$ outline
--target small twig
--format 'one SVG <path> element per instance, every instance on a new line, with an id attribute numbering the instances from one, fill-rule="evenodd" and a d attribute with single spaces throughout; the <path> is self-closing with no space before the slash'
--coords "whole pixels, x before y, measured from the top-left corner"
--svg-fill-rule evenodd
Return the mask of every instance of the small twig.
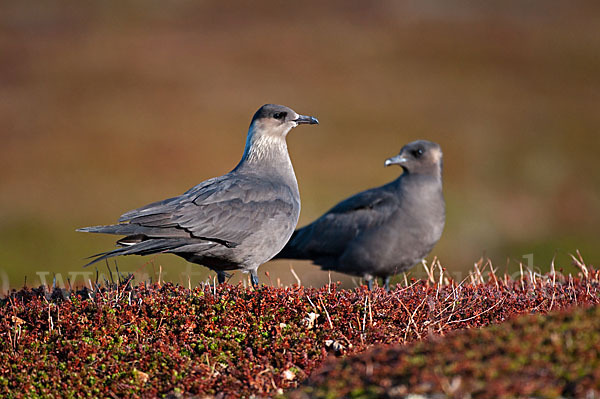
<path id="1" fill-rule="evenodd" d="M 476 281 L 474 275 L 474 273 L 470 271 L 469 270 L 469 275 L 471 282 L 472 285 L 476 285 Z"/>
<path id="2" fill-rule="evenodd" d="M 493 269 L 493 266 L 491 274 L 493 278 L 496 288 L 499 292 L 500 289 L 499 284 L 499 281 L 496 274 L 496 270 Z"/>
<path id="3" fill-rule="evenodd" d="M 443 283 L 444 271 L 444 270 L 439 260 L 437 260 L 437 265 L 440 271 L 439 280 L 436 292 L 436 300 L 438 299 L 439 295 L 440 289 Z"/>
<path id="4" fill-rule="evenodd" d="M 552 285 L 553 289 L 555 287 L 556 277 L 555 263 L 556 253 L 555 253 L 552 259 L 551 264 Z"/>
<path id="5" fill-rule="evenodd" d="M 444 300 L 444 302 L 448 300 L 451 295 L 455 297 L 454 298 L 455 302 L 458 298 L 457 292 L 462 286 L 466 281 L 468 277 L 466 277 L 455 287 L 453 287 L 452 292 L 453 293 L 448 294 Z"/>
<path id="6" fill-rule="evenodd" d="M 296 273 L 294 269 L 293 268 L 292 264 L 290 264 L 290 270 L 291 272 L 295 278 L 297 282 L 298 287 L 300 287 L 302 286 L 301 281 L 299 277 Z"/>
<path id="7" fill-rule="evenodd" d="M 481 258 L 477 261 L 479 262 L 474 263 L 474 266 L 477 284 L 484 284 L 485 282 L 483 278 L 482 271 L 480 268 L 480 265 L 483 264 L 483 258 Z"/>
<path id="8" fill-rule="evenodd" d="M 366 314 L 367 304 L 368 296 L 369 295 L 365 296 L 365 302 L 363 308 L 364 308 L 363 315 L 362 328 L 362 332 L 364 333 L 366 326 Z"/>
<path id="9" fill-rule="evenodd" d="M 522 290 L 525 290 L 524 283 L 524 279 L 523 266 L 522 262 L 519 262 L 520 268 L 521 282 L 521 286 Z"/>
<path id="10" fill-rule="evenodd" d="M 465 319 L 451 321 L 447 324 L 458 323 L 468 321 L 480 316 L 490 311 L 497 306 L 503 302 L 504 302 L 505 298 L 503 298 L 501 299 L 489 308 L 475 315 Z"/>
<path id="11" fill-rule="evenodd" d="M 271 287 L 273 287 L 273 283 L 271 279 L 270 274 L 268 271 L 265 271 L 265 274 L 268 280 L 269 280 L 269 285 L 270 283 Z"/>
<path id="12" fill-rule="evenodd" d="M 307 299 L 313 308 L 314 312 L 317 313 L 318 311 L 317 307 L 315 305 L 307 294 L 307 296 L 306 294 Z"/>
<path id="13" fill-rule="evenodd" d="M 52 318 L 50 308 L 51 304 L 49 302 L 48 305 L 48 313 L 49 331 L 52 332 L 54 328 L 53 318 L 52 320 Z"/>
<path id="14" fill-rule="evenodd" d="M 537 288 L 534 274 L 532 269 L 528 267 L 527 269 L 530 277 L 530 282 L 532 283 L 534 290 L 534 292 Z"/>
<path id="15" fill-rule="evenodd" d="M 329 323 L 331 329 L 333 330 L 334 328 L 332 321 L 324 303 L 321 297 L 319 295 L 319 301 L 325 313 Z"/>
<path id="16" fill-rule="evenodd" d="M 588 269 L 584 262 L 579 250 L 575 250 L 579 258 L 578 260 L 573 254 L 569 253 L 569 255 L 573 260 L 574 264 L 582 271 L 582 273 L 586 280 L 588 279 L 589 273 Z"/>
<path id="17" fill-rule="evenodd" d="M 432 262 L 432 267 L 428 267 L 425 259 L 424 258 L 421 262 L 428 276 L 428 280 L 432 283 L 434 284 L 435 283 L 435 279 L 433 271 L 433 264 Z M 437 258 L 434 258 L 434 262 L 435 260 Z"/>
<path id="18" fill-rule="evenodd" d="M 58 328 L 57 328 L 59 336 L 60 335 L 62 335 L 60 324 L 60 306 L 57 306 L 57 320 Z"/>
<path id="19" fill-rule="evenodd" d="M 553 291 L 550 305 L 549 310 L 550 311 L 552 310 L 556 293 L 556 289 L 555 285 L 556 279 L 555 262 L 556 252 L 552 258 L 551 265 L 552 283 L 552 287 Z"/>
<path id="20" fill-rule="evenodd" d="M 399 300 L 400 304 L 402 305 L 409 315 L 409 322 L 407 326 L 408 328 L 410 324 L 411 323 L 412 323 L 414 327 L 415 332 L 417 335 L 419 339 L 421 339 L 421 335 L 418 331 L 418 325 L 417 327 L 415 320 L 414 322 L 414 317 L 419 308 L 424 304 L 427 298 L 427 296 L 424 297 L 424 298 L 412 314 L 411 314 L 409 310 L 403 302 Z M 407 337 L 409 330 L 408 332 L 408 329 L 405 332 L 404 340 L 405 342 Z"/>
<path id="21" fill-rule="evenodd" d="M 571 289 L 572 290 L 575 301 L 576 306 L 578 306 L 577 293 L 574 288 L 573 279 L 571 274 L 569 274 L 569 286 Z"/>

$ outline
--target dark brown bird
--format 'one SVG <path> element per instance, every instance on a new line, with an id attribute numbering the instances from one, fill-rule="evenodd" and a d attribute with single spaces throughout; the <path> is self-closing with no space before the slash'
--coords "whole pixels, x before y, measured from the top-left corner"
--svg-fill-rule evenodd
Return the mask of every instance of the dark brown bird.
<path id="1" fill-rule="evenodd" d="M 290 240 L 276 258 L 307 259 L 326 269 L 364 277 L 372 289 L 373 278 L 380 277 L 384 279 L 385 288 L 389 291 L 389 281 L 391 276 L 409 269 L 422 260 L 440 239 L 445 224 L 445 204 L 442 192 L 442 152 L 439 145 L 430 141 L 420 140 L 405 145 L 398 155 L 385 161 L 385 166 L 400 165 L 404 172 L 399 178 L 383 186 L 361 192 L 341 202 L 312 223 L 294 232 Z"/>

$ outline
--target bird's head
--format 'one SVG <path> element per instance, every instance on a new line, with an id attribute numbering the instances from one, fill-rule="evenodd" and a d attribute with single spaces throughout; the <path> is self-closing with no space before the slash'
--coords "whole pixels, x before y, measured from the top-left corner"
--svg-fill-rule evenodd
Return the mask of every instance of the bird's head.
<path id="1" fill-rule="evenodd" d="M 311 116 L 300 115 L 288 107 L 280 105 L 266 104 L 261 107 L 253 116 L 248 132 L 243 156 L 242 160 L 236 169 L 240 168 L 247 162 L 255 165 L 259 163 L 272 167 L 274 165 L 281 165 L 277 162 L 284 162 L 290 169 L 291 167 L 285 139 L 288 132 L 293 128 L 300 124 L 318 124 L 318 120 Z"/>
<path id="2" fill-rule="evenodd" d="M 418 140 L 405 145 L 396 156 L 386 159 L 385 166 L 398 165 L 402 167 L 406 173 L 415 174 L 420 174 L 441 175 L 443 156 L 440 146 L 436 143 L 424 140 Z"/>
<path id="3" fill-rule="evenodd" d="M 250 129 L 254 134 L 259 133 L 263 135 L 274 137 L 285 137 L 290 130 L 300 124 L 319 124 L 318 120 L 311 116 L 300 115 L 290 108 L 285 106 L 273 104 L 266 104 L 261 107 L 254 115 L 250 125 Z"/>

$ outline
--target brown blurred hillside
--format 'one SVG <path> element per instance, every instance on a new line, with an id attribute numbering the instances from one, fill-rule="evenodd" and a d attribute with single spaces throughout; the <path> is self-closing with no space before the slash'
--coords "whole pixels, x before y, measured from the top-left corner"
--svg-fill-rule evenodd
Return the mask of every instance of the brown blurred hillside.
<path id="1" fill-rule="evenodd" d="M 350 194 L 394 179 L 401 170 L 383 167 L 383 159 L 396 154 L 404 143 L 420 138 L 437 141 L 444 150 L 445 191 L 448 217 L 444 236 L 433 252 L 451 272 L 465 270 L 482 255 L 489 256 L 502 271 L 509 259 L 511 270 L 530 253 L 535 265 L 546 271 L 555 253 L 558 267 L 568 267 L 568 253 L 580 249 L 588 264 L 599 264 L 600 186 L 600 2 L 518 1 L 476 3 L 431 1 L 392 2 L 230 2 L 181 0 L 173 2 L 3 2 L 0 10 L 0 283 L 19 286 L 26 274 L 30 284 L 39 284 L 41 275 L 66 277 L 82 270 L 83 257 L 111 248 L 115 237 L 76 234 L 75 227 L 113 223 L 123 211 L 180 193 L 203 180 L 229 171 L 241 157 L 247 126 L 254 111 L 265 102 L 281 103 L 320 119 L 320 127 L 294 129 L 288 140 L 304 203 L 300 223 L 304 225 Z M 144 267 L 149 258 L 133 257 L 118 260 L 121 271 L 139 270 L 151 274 L 162 264 L 166 279 L 187 284 L 185 261 L 163 254 Z M 268 270 L 273 281 L 293 282 L 287 260 L 261 267 L 260 280 L 268 282 L 262 272 Z M 305 263 L 293 262 L 304 283 L 323 284 L 328 275 Z"/>

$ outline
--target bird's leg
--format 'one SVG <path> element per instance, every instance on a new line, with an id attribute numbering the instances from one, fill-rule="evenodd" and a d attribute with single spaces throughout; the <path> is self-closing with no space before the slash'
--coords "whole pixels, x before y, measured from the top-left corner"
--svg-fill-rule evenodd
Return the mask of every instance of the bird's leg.
<path id="1" fill-rule="evenodd" d="M 259 283 L 258 275 L 256 270 L 252 270 L 250 271 L 251 277 L 251 281 L 254 287 L 258 287 Z"/>
<path id="2" fill-rule="evenodd" d="M 217 271 L 217 275 L 218 281 L 219 284 L 223 284 L 227 278 L 231 277 L 231 274 L 227 273 L 223 271 Z"/>
<path id="3" fill-rule="evenodd" d="M 385 291 L 388 292 L 390 291 L 390 276 L 386 276 L 384 279 L 384 283 Z"/>
<path id="4" fill-rule="evenodd" d="M 373 279 L 372 277 L 367 279 L 367 283 L 369 291 L 372 291 L 373 289 Z"/>

